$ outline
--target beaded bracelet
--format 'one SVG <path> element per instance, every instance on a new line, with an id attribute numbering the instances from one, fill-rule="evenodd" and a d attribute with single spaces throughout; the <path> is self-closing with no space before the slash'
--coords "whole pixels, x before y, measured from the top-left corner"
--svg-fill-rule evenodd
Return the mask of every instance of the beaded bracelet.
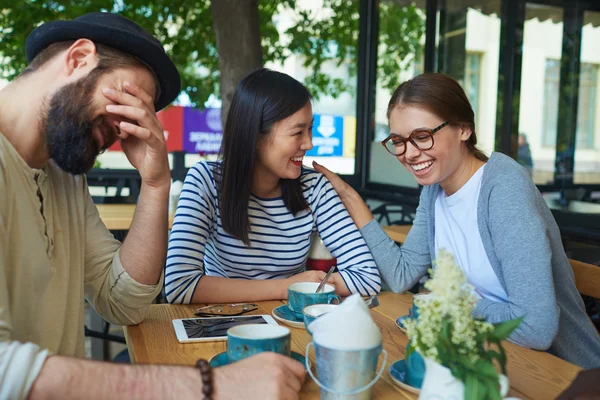
<path id="1" fill-rule="evenodd" d="M 208 361 L 204 359 L 200 359 L 196 362 L 196 366 L 200 371 L 203 385 L 202 390 L 204 396 L 203 400 L 212 400 L 213 389 L 212 380 L 212 369 Z"/>

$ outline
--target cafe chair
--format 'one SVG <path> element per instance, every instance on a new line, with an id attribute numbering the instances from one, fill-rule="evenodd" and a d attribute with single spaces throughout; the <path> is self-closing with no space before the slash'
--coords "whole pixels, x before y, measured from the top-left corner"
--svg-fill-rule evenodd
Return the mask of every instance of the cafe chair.
<path id="1" fill-rule="evenodd" d="M 416 212 L 416 208 L 408 205 L 383 204 L 373 209 L 372 208 L 372 213 L 380 225 L 399 225 L 412 224 Z"/>
<path id="2" fill-rule="evenodd" d="M 576 286 L 583 299 L 587 313 L 598 330 L 600 331 L 600 266 L 598 266 L 570 259 L 570 263 L 574 273 Z"/>
<path id="3" fill-rule="evenodd" d="M 592 297 L 596 299 L 600 299 L 600 266 L 589 264 L 571 259 L 569 260 L 574 273 L 576 286 L 580 294 Z"/>
<path id="4" fill-rule="evenodd" d="M 84 325 L 84 336 L 92 339 L 93 340 L 102 340 L 103 361 L 110 361 L 109 342 L 113 342 L 122 344 L 126 344 L 125 338 L 122 336 L 116 335 L 109 333 L 110 325 L 107 321 L 103 321 L 104 325 L 102 331 L 98 331 L 91 329 Z M 111 361 L 118 362 L 130 363 L 128 352 L 127 349 L 125 349 L 115 356 L 115 358 Z"/>

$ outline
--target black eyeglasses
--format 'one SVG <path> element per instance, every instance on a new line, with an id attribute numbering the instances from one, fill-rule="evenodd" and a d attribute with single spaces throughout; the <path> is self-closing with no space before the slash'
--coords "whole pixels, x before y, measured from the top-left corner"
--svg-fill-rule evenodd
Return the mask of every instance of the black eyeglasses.
<path id="1" fill-rule="evenodd" d="M 412 143 L 417 148 L 421 150 L 428 150 L 432 148 L 434 144 L 434 134 L 449 124 L 449 122 L 447 121 L 432 129 L 422 128 L 412 131 L 408 138 L 405 139 L 396 134 L 391 134 L 385 139 L 381 143 L 389 153 L 395 156 L 402 156 L 406 151 L 408 142 Z"/>

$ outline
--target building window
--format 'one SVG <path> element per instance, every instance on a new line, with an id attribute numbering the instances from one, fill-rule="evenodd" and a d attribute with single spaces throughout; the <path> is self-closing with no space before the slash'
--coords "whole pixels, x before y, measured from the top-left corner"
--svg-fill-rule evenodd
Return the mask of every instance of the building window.
<path id="1" fill-rule="evenodd" d="M 475 114 L 476 120 L 478 116 L 478 110 L 480 86 L 481 60 L 481 53 L 466 53 L 466 59 L 465 68 L 464 89 Z"/>
<path id="2" fill-rule="evenodd" d="M 587 149 L 594 148 L 595 119 L 596 111 L 596 100 L 598 69 L 598 64 L 582 63 L 581 65 L 579 85 L 578 105 L 577 128 L 576 136 L 577 144 L 577 148 L 583 148 Z"/>
<path id="3" fill-rule="evenodd" d="M 548 147 L 552 147 L 556 145 L 558 114 L 558 102 L 560 79 L 560 61 L 558 60 L 547 59 L 545 65 L 544 96 L 543 101 L 542 142 L 543 146 Z"/>

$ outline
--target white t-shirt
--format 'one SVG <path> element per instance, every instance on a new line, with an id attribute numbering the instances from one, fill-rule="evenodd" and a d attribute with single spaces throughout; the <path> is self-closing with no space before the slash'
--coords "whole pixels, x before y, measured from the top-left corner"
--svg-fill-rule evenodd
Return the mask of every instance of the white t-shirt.
<path id="1" fill-rule="evenodd" d="M 435 204 L 435 250 L 437 255 L 441 248 L 450 251 L 467 277 L 469 283 L 475 287 L 475 291 L 480 297 L 499 302 L 507 303 L 508 299 L 507 295 L 490 263 L 484 248 L 478 226 L 477 207 L 485 164 L 474 174 L 464 186 L 451 196 L 446 196 L 441 186 Z"/>

